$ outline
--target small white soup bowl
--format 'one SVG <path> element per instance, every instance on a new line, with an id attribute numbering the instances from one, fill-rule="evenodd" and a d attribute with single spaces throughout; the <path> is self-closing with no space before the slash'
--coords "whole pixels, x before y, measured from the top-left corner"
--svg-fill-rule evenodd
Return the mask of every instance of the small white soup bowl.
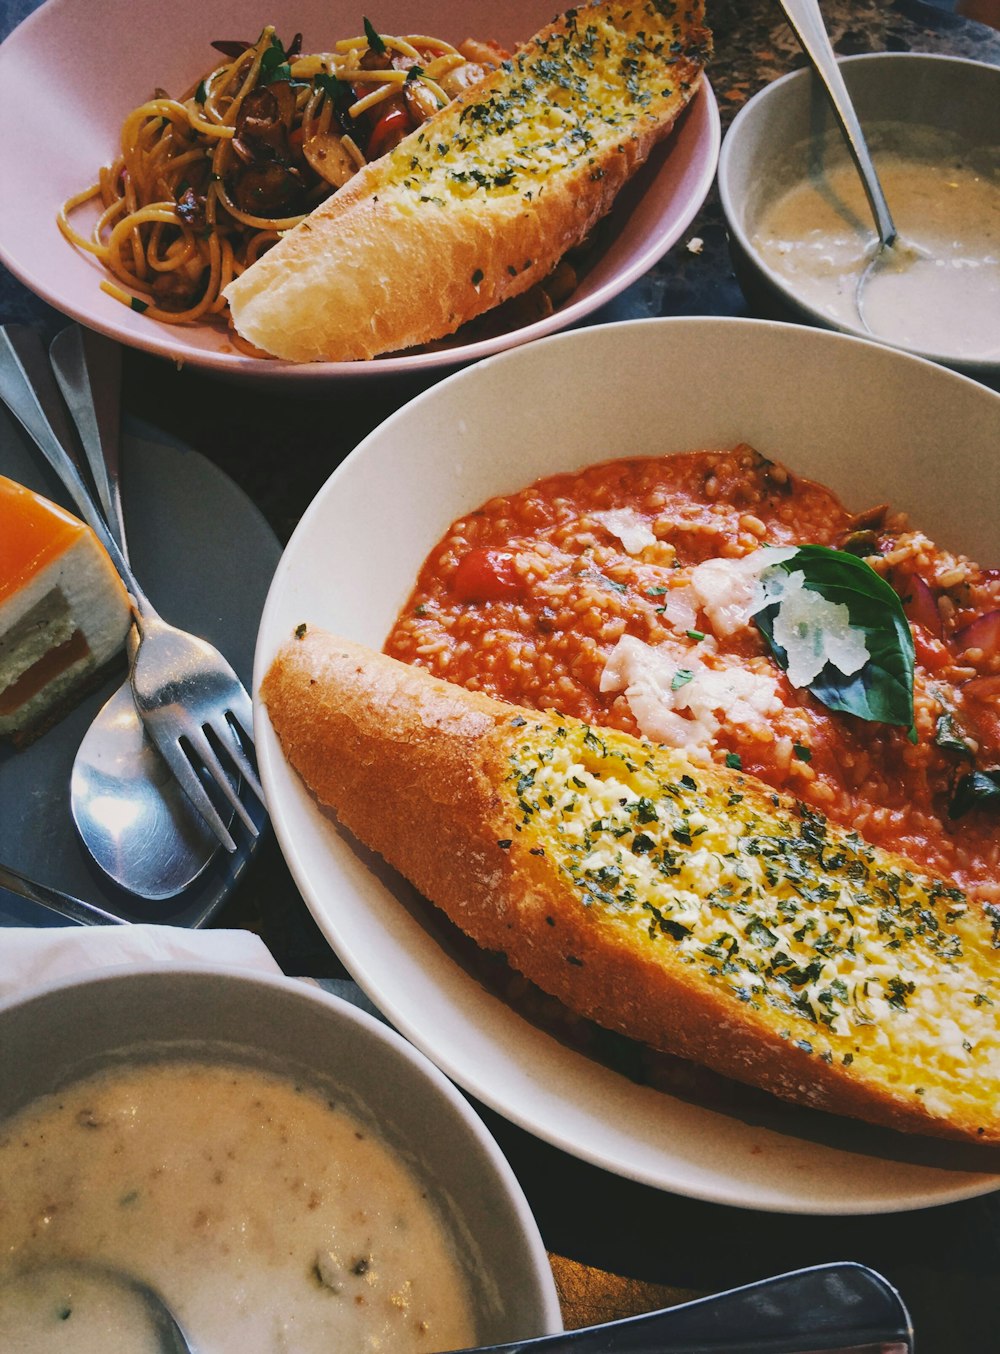
<path id="1" fill-rule="evenodd" d="M 348 1003 L 298 980 L 209 966 L 181 968 L 161 966 L 107 968 L 81 979 L 52 984 L 0 1005 L 0 1134 L 6 1119 L 33 1100 L 105 1069 L 165 1059 L 232 1064 L 285 1076 L 332 1096 L 365 1127 L 373 1130 L 436 1203 L 469 1285 L 479 1343 L 490 1344 L 562 1330 L 558 1301 L 545 1250 L 523 1194 L 503 1155 L 467 1101 L 434 1066 L 395 1032 Z"/>
<path id="2" fill-rule="evenodd" d="M 801 321 L 871 339 L 863 324 L 836 320 L 805 298 L 762 257 L 753 239 L 767 210 L 786 189 L 808 177 L 811 167 L 824 155 L 846 156 L 825 91 L 810 68 L 803 68 L 772 82 L 746 103 L 724 137 L 717 180 L 729 231 L 732 257 L 738 279 L 755 313 L 771 318 Z M 909 53 L 876 53 L 844 58 L 838 62 L 865 132 L 883 124 L 898 124 L 948 133 L 964 146 L 979 147 L 996 172 L 1000 172 L 1000 67 L 959 58 Z M 940 351 L 930 331 L 924 343 L 899 346 L 982 379 L 1000 378 L 1000 360 L 995 356 L 958 360 Z M 1000 351 L 1000 320 L 997 316 L 997 344 Z"/>

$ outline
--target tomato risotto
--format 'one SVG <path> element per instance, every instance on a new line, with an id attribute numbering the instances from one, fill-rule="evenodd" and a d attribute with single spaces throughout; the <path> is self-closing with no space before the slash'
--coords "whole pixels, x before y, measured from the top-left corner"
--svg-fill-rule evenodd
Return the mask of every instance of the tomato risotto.
<path id="1" fill-rule="evenodd" d="M 1000 573 L 943 550 L 883 504 L 857 515 L 847 511 L 834 494 L 741 445 L 730 451 L 614 461 L 555 476 L 488 503 L 455 523 L 429 556 L 385 647 L 387 652 L 467 687 L 686 748 L 693 759 L 735 766 L 795 796 L 876 844 L 896 850 L 992 903 L 1000 900 Z M 783 559 L 786 572 L 799 567 L 794 549 L 760 551 L 764 547 L 828 546 L 831 561 L 861 560 L 894 589 L 913 682 L 912 720 L 889 723 L 831 707 L 821 694 L 824 672 L 856 693 L 870 681 L 872 644 L 850 629 L 846 609 L 817 599 L 808 577 L 804 597 L 826 610 L 795 633 L 823 633 L 811 656 L 788 639 L 776 652 L 758 621 L 760 560 Z"/>

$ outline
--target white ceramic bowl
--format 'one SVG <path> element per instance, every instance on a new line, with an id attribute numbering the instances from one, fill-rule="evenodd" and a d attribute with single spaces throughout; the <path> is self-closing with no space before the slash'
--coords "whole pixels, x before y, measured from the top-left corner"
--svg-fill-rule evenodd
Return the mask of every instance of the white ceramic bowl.
<path id="1" fill-rule="evenodd" d="M 338 379 L 367 380 L 450 368 L 579 322 L 646 272 L 679 238 L 703 202 L 714 177 L 720 138 L 717 104 L 707 83 L 671 136 L 653 155 L 615 204 L 608 243 L 568 300 L 550 317 L 498 336 L 449 348 L 357 363 L 290 364 L 248 357 L 232 350 L 223 329 L 160 324 L 132 311 L 99 289 L 105 271 L 93 258 L 73 248 L 59 233 L 55 215 L 66 198 L 95 181 L 98 167 L 114 158 L 123 117 L 159 87 L 175 92 L 189 86 L 217 57 L 209 45 L 214 39 L 255 38 L 266 23 L 277 23 L 285 40 L 301 29 L 307 52 L 358 32 L 363 11 L 346 0 L 301 0 L 283 9 L 269 0 L 171 0 L 49 0 L 0 45 L 0 260 L 33 291 L 73 318 L 128 345 L 222 375 L 299 387 Z M 469 36 L 495 39 L 511 47 L 551 20 L 556 6 L 547 0 L 513 0 L 503 5 L 474 0 L 456 6 L 452 0 L 380 0 L 377 22 L 385 32 L 426 32 L 457 42 Z M 45 72 L 44 116 L 34 116 L 40 70 Z"/>
<path id="2" fill-rule="evenodd" d="M 467 1102 L 423 1056 L 381 1023 L 347 1003 L 300 981 L 208 966 L 190 968 L 161 966 L 108 968 L 80 980 L 57 983 L 0 1006 L 0 1122 L 31 1100 L 120 1061 L 170 1056 L 210 1061 L 225 1059 L 293 1077 L 331 1094 L 374 1128 L 436 1198 L 470 1280 L 481 1342 L 489 1344 L 561 1330 L 559 1306 L 547 1257 L 524 1196 L 502 1154 Z"/>
<path id="3" fill-rule="evenodd" d="M 1000 539 L 994 506 L 1000 497 L 1000 395 L 940 367 L 889 349 L 828 332 L 760 321 L 669 319 L 596 326 L 492 358 L 439 384 L 390 417 L 350 455 L 318 494 L 283 554 L 264 610 L 255 664 L 255 690 L 278 646 L 304 621 L 380 648 L 427 554 L 454 519 L 495 495 L 596 461 L 750 442 L 761 452 L 839 490 L 850 508 L 891 499 L 935 536 L 990 564 L 1000 562 Z M 793 1212 L 854 1213 L 918 1207 L 1000 1187 L 988 1164 L 843 1121 L 827 1122 L 775 1102 L 768 1119 L 743 1118 L 652 1090 L 584 1056 L 520 1015 L 485 987 L 443 930 L 434 911 L 320 810 L 285 761 L 262 708 L 257 708 L 257 744 L 271 815 L 283 852 L 317 922 L 354 976 L 392 1023 L 480 1100 L 563 1149 L 619 1174 L 679 1193 L 747 1207 Z"/>
<path id="4" fill-rule="evenodd" d="M 788 281 L 766 263 L 752 241 L 765 210 L 785 188 L 807 177 L 807 157 L 817 155 L 826 138 L 837 136 L 828 100 L 811 68 L 804 68 L 772 82 L 745 104 L 726 133 L 719 161 L 718 187 L 729 230 L 733 261 L 740 283 L 756 312 L 772 318 L 796 319 L 863 337 L 871 337 L 860 323 L 839 323 L 803 298 Z M 954 134 L 964 143 L 996 149 L 1000 142 L 1000 67 L 948 56 L 899 53 L 875 53 L 840 59 L 839 64 L 863 128 L 888 122 L 930 127 Z M 925 343 L 908 349 L 980 377 L 1000 377 L 1000 362 L 996 358 L 959 361 L 940 353 L 930 332 Z"/>

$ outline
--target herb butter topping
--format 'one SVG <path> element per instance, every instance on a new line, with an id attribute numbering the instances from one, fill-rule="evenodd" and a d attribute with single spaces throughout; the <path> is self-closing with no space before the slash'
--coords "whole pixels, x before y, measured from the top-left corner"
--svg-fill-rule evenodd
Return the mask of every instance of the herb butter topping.
<path id="1" fill-rule="evenodd" d="M 743 776 L 704 775 L 680 754 L 583 725 L 540 721 L 521 732 L 506 785 L 526 849 L 543 852 L 597 922 L 627 934 L 628 944 L 649 947 L 663 964 L 688 966 L 799 1047 L 830 1063 L 879 1065 L 904 1093 L 923 1096 L 929 1108 L 936 1091 L 986 1098 L 1000 1073 L 1000 982 L 995 974 L 1000 946 L 1000 915 L 990 928 L 959 889 L 916 871 L 801 805 L 794 808 Z"/>
<path id="2" fill-rule="evenodd" d="M 568 10 L 562 30 L 533 42 L 502 65 L 511 78 L 503 87 L 473 97 L 460 112 L 457 134 L 446 139 L 435 136 L 433 126 L 412 139 L 390 155 L 389 170 L 419 201 L 499 193 L 518 195 L 530 203 L 550 175 L 571 166 L 592 164 L 595 179 L 604 176 L 594 155 L 598 136 L 606 137 L 608 127 L 621 129 L 623 143 L 635 135 L 637 127 L 654 102 L 689 88 L 693 62 L 701 63 L 704 53 L 692 43 L 690 16 L 671 3 L 650 0 L 631 9 Z M 704 30 L 694 29 L 694 42 L 703 41 Z"/>

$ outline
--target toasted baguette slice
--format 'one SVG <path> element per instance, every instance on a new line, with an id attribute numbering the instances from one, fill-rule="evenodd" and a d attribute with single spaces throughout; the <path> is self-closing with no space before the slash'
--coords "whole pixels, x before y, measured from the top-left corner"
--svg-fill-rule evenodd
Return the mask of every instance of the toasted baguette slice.
<path id="1" fill-rule="evenodd" d="M 260 691 L 285 753 L 313 793 L 365 844 L 377 851 L 484 948 L 504 952 L 513 966 L 576 1012 L 638 1039 L 794 1101 L 903 1130 L 1000 1143 L 1000 968 L 996 920 L 952 886 L 828 823 L 816 813 L 733 770 L 692 765 L 683 754 L 553 715 L 506 705 L 320 631 L 309 630 L 278 654 Z"/>
<path id="2" fill-rule="evenodd" d="M 538 34 L 515 58 L 408 136 L 392 152 L 368 165 L 225 289 L 234 324 L 244 338 L 266 352 L 295 361 L 363 359 L 444 337 L 472 318 L 544 279 L 569 248 L 583 240 L 658 140 L 665 136 L 699 84 L 707 38 L 701 0 L 684 9 L 656 0 L 573 9 Z"/>

